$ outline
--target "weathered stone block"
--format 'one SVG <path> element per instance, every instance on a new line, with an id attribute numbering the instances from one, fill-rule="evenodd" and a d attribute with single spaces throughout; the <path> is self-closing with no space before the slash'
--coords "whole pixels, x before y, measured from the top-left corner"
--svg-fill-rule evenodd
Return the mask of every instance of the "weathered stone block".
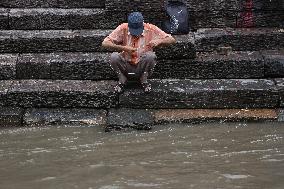
<path id="1" fill-rule="evenodd" d="M 234 51 L 253 51 L 284 48 L 284 33 L 281 29 L 275 28 L 258 28 L 246 29 L 242 28 L 232 29 L 219 29 L 215 28 L 211 29 L 207 29 L 199 29 L 195 35 L 195 43 L 197 51 L 212 51 L 216 50 L 218 46 L 222 45 L 223 46 L 231 46 Z"/>
<path id="2" fill-rule="evenodd" d="M 273 108 L 278 107 L 279 94 L 273 81 L 271 80 L 243 79 L 220 80 L 214 79 L 209 80 L 152 80 L 152 91 L 150 94 L 146 94 L 140 89 L 128 90 L 120 96 L 120 107 L 135 108 L 171 108 L 169 109 L 176 108 Z"/>
<path id="3" fill-rule="evenodd" d="M 72 31 L 66 30 L 49 30 L 33 31 L 13 30 L 5 31 L 1 30 L 0 33 L 0 51 L 5 53 L 14 52 L 28 53 L 33 52 L 39 53 L 44 52 L 83 52 L 102 51 L 101 44 L 103 40 L 110 32 L 109 30 L 76 30 Z"/>
<path id="4" fill-rule="evenodd" d="M 0 7 L 15 8 L 52 8 L 50 7 L 57 8 L 103 8 L 105 5 L 105 1 L 101 0 L 79 0 L 81 1 L 75 0 L 1 0 L 0 5 Z"/>
<path id="5" fill-rule="evenodd" d="M 273 109 L 163 109 L 154 111 L 155 123 L 163 123 L 182 122 L 197 123 L 202 122 L 219 121 L 223 122 L 236 121 L 276 121 L 278 116 L 277 114 L 277 110 Z"/>
<path id="6" fill-rule="evenodd" d="M 187 35 L 174 36 L 175 40 L 176 38 L 176 43 L 172 45 L 166 47 L 162 47 L 155 49 L 156 54 L 158 59 L 190 59 L 195 58 L 196 55 L 194 41 L 193 33 L 190 33 Z"/>
<path id="7" fill-rule="evenodd" d="M 236 3 L 238 3 L 238 9 L 241 10 L 253 9 L 254 10 L 284 10 L 284 2 L 281 0 L 240 0 Z"/>
<path id="8" fill-rule="evenodd" d="M 17 80 L 18 79 L 49 79 L 51 78 L 50 73 L 50 61 L 53 59 L 49 58 L 53 56 L 53 54 L 21 54 L 16 65 Z"/>
<path id="9" fill-rule="evenodd" d="M 275 79 L 276 84 L 279 92 L 280 100 L 280 107 L 283 108 L 284 106 L 284 78 L 278 78 L 280 79 Z"/>
<path id="10" fill-rule="evenodd" d="M 16 78 L 16 64 L 18 56 L 17 54 L 0 54 L 0 78 L 1 80 L 14 79 Z"/>
<path id="11" fill-rule="evenodd" d="M 284 25 L 284 16 L 283 11 L 255 11 L 249 10 L 247 11 L 243 11 L 238 13 L 237 18 L 236 26 L 239 27 L 245 28 L 250 27 L 283 27 Z"/>
<path id="12" fill-rule="evenodd" d="M 164 6 L 164 2 L 159 0 L 114 0 L 105 0 L 106 9 L 112 11 L 116 12 L 121 11 L 130 11 L 128 12 L 137 11 L 143 11 L 150 12 L 155 11 L 160 12 L 163 10 Z"/>
<path id="13" fill-rule="evenodd" d="M 261 55 L 257 52 L 233 52 L 227 56 L 216 54 L 218 53 L 198 53 L 196 59 L 190 60 L 191 59 L 173 60 L 160 60 L 156 66 L 153 76 L 155 78 L 161 78 L 166 79 L 170 78 L 185 79 L 210 78 L 214 79 L 219 78 L 264 78 L 264 61 Z"/>
<path id="14" fill-rule="evenodd" d="M 1 107 L 0 110 L 0 127 L 18 126 L 22 126 L 22 122 L 23 114 L 24 110 L 20 108 L 14 107 Z"/>
<path id="15" fill-rule="evenodd" d="M 281 51 L 268 51 L 262 52 L 263 56 L 264 56 L 265 64 L 265 77 L 269 78 L 270 77 L 278 78 L 283 77 L 284 77 L 284 50 L 279 50 Z"/>
<path id="16" fill-rule="evenodd" d="M 76 53 L 60 54 L 56 53 L 52 57 L 48 57 L 45 59 L 51 62 L 51 79 L 76 79 L 103 80 L 116 79 L 116 76 L 109 63 L 110 54 L 108 53 L 104 54 L 100 53 Z"/>
<path id="17" fill-rule="evenodd" d="M 144 109 L 128 109 L 122 108 L 120 109 L 110 109 L 108 115 L 107 121 L 107 125 L 122 126 L 134 127 L 136 126 L 150 124 L 154 124 L 154 118 L 152 112 L 152 111 Z"/>
<path id="18" fill-rule="evenodd" d="M 110 66 L 109 61 L 110 53 L 47 53 L 45 54 L 24 54 L 20 55 L 17 65 L 17 79 L 52 79 L 77 80 L 104 80 L 115 79 L 116 76 Z"/>
<path id="19" fill-rule="evenodd" d="M 41 8 L 39 9 L 11 9 L 9 17 L 10 19 L 10 29 L 27 30 L 34 30 L 57 29 L 107 29 L 114 28 L 122 22 L 126 20 L 124 14 L 120 13 L 121 16 L 108 13 L 102 9 L 67 9 Z"/>
<path id="20" fill-rule="evenodd" d="M 7 93 L 11 87 L 15 82 L 16 81 L 10 80 L 2 80 L 0 83 L 0 106 L 10 106 L 7 103 Z"/>
<path id="21" fill-rule="evenodd" d="M 9 52 L 15 52 L 28 53 L 33 52 L 37 53 L 46 52 L 87 52 L 108 51 L 100 47 L 103 40 L 111 31 L 109 30 L 77 30 L 73 31 L 65 30 L 53 30 L 31 31 L 24 31 L 11 30 L 7 31 L 0 31 L 0 52 L 8 53 Z M 190 34 L 181 36 L 176 36 L 177 43 L 165 48 L 157 49 L 157 53 L 158 57 L 165 59 L 166 58 L 172 59 L 179 58 L 195 58 L 195 51 L 194 46 L 193 35 L 191 32 Z"/>
<path id="22" fill-rule="evenodd" d="M 18 81 L 15 81 L 10 89 L 6 95 L 6 105 L 13 106 L 21 107 L 50 108 L 56 108 L 60 107 L 65 108 L 103 108 L 116 107 L 117 103 L 117 94 L 113 90 L 114 82 L 108 81 L 109 82 L 103 81 L 98 82 L 86 81 L 79 81 L 57 80 L 54 81 L 50 80 L 22 80 Z"/>
<path id="23" fill-rule="evenodd" d="M 65 124 L 72 125 L 92 125 L 90 126 L 105 125 L 106 123 L 106 111 L 104 110 L 88 109 L 48 109 L 45 108 L 41 109 L 28 109 L 24 115 L 23 122 L 23 124 L 28 126 L 41 125 L 61 125 Z"/>
<path id="24" fill-rule="evenodd" d="M 236 12 L 230 11 L 218 10 L 220 11 L 206 11 L 190 12 L 190 27 L 194 29 L 203 28 L 213 28 L 236 27 L 236 19 L 237 15 Z"/>
<path id="25" fill-rule="evenodd" d="M 0 29 L 8 29 L 9 23 L 8 19 L 9 19 L 8 15 L 8 11 L 10 10 L 1 8 L 1 5 L 0 7 Z"/>
<path id="26" fill-rule="evenodd" d="M 279 110 L 278 121 L 283 122 L 284 122 L 284 109 L 280 109 L 282 110 Z"/>
<path id="27" fill-rule="evenodd" d="M 121 11 L 125 10 L 134 11 L 149 11 L 147 12 L 156 11 L 163 11 L 165 8 L 165 1 L 155 0 L 115 0 L 117 1 L 111 0 L 106 0 L 106 8 L 110 10 Z M 234 0 L 186 0 L 185 2 L 190 11 L 211 10 L 233 10 L 237 9 L 239 4 Z"/>
<path id="28" fill-rule="evenodd" d="M 75 0 L 58 0 L 58 4 L 57 6 L 64 8 L 104 8 L 105 6 L 105 0 L 79 0 L 81 1 Z"/>

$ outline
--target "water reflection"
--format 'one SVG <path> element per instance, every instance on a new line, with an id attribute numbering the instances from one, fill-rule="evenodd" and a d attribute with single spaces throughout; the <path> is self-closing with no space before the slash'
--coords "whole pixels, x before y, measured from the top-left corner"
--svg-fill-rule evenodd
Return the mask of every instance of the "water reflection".
<path id="1" fill-rule="evenodd" d="M 282 188 L 284 184 L 284 147 L 283 143 L 284 129 L 284 124 L 267 123 L 263 124 L 240 124 L 228 123 L 224 124 L 182 125 L 155 126 L 152 131 L 133 131 L 105 133 L 103 128 L 58 127 L 22 128 L 0 129 L 0 172 L 1 188 L 30 188 L 76 188 L 99 189 L 166 188 L 182 189 L 195 188 L 249 188 L 253 189 L 266 188 Z"/>

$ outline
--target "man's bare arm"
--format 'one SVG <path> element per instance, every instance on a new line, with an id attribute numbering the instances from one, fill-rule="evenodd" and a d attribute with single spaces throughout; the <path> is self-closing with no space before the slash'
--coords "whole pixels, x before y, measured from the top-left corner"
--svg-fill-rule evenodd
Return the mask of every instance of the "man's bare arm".
<path id="1" fill-rule="evenodd" d="M 108 49 L 113 50 L 119 52 L 125 51 L 128 52 L 133 52 L 137 50 L 138 49 L 128 46 L 117 45 L 110 41 L 105 39 L 102 43 L 102 46 Z"/>
<path id="2" fill-rule="evenodd" d="M 163 39 L 152 40 L 150 43 L 151 46 L 154 47 L 166 46 L 176 43 L 175 37 L 174 39 L 172 36 L 169 36 Z"/>

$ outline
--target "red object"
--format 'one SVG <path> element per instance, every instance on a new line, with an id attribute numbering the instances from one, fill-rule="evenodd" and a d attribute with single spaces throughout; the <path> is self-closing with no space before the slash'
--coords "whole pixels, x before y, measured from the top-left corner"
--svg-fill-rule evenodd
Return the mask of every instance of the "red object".
<path id="1" fill-rule="evenodd" d="M 240 27 L 252 27 L 254 26 L 253 13 L 253 0 L 246 0 L 246 2 L 244 4 L 244 10 L 240 15 L 240 20 L 238 20 L 237 26 Z"/>

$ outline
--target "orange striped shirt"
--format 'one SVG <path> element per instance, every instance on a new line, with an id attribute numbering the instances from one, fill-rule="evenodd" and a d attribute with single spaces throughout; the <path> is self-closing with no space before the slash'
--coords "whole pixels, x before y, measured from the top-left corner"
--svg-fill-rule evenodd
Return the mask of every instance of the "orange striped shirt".
<path id="1" fill-rule="evenodd" d="M 124 52 L 124 51 L 121 53 L 125 60 L 132 64 L 136 64 L 139 62 L 141 55 L 149 51 L 153 51 L 152 47 L 149 44 L 150 40 L 163 39 L 171 35 L 169 34 L 168 34 L 163 31 L 156 26 L 152 24 L 146 23 L 144 23 L 144 30 L 142 34 L 138 37 L 133 36 L 129 33 L 128 28 L 128 23 L 124 23 L 120 25 L 108 36 L 107 36 L 105 40 L 108 40 L 114 43 L 114 44 L 126 46 L 131 46 L 138 49 L 137 50 L 137 51 L 133 53 Z"/>

